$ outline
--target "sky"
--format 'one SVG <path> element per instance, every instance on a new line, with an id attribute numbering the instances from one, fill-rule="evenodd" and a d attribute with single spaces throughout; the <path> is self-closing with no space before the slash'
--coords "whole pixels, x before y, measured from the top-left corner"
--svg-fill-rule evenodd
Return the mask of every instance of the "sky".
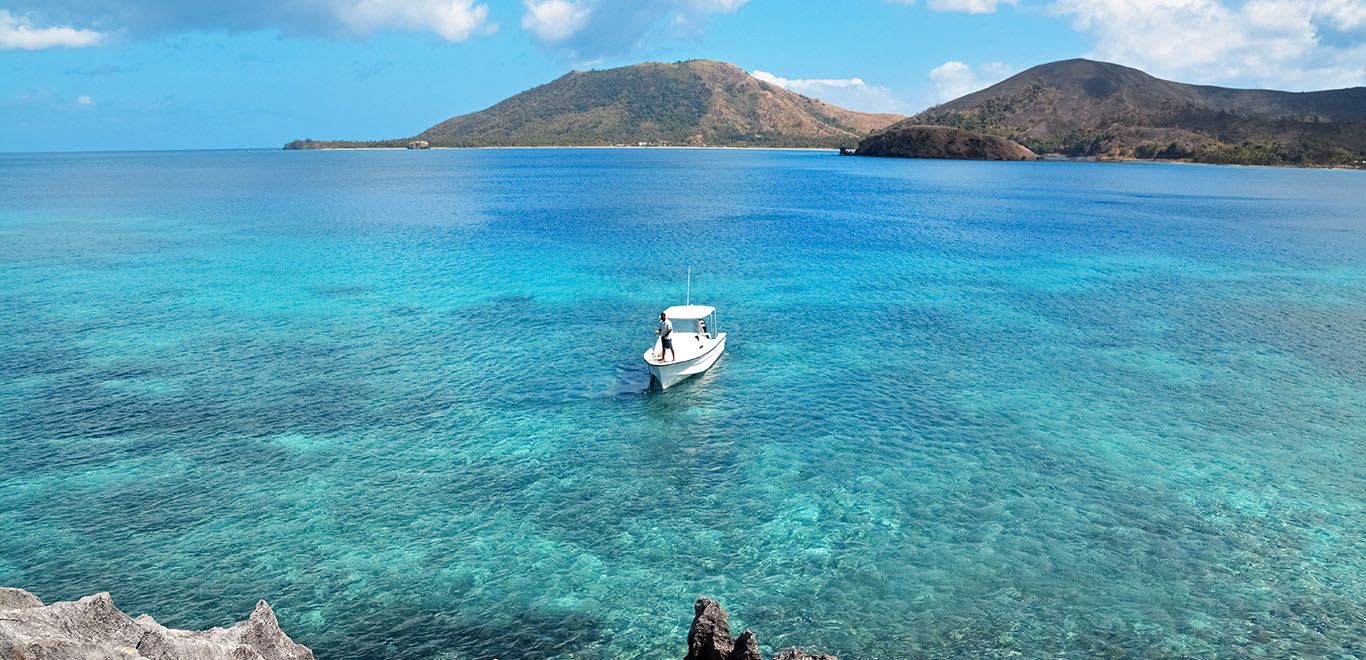
<path id="1" fill-rule="evenodd" d="M 1366 85 L 1366 0 L 0 0 L 0 152 L 244 148 L 277 148 L 292 139 L 381 139 L 412 135 L 448 117 L 475 111 L 574 69 L 605 68 L 649 60 L 718 59 L 736 64 L 761 79 L 856 110 L 910 114 L 1003 79 L 1037 64 L 1078 56 L 1135 66 L 1163 78 L 1195 83 L 1301 91 Z"/>

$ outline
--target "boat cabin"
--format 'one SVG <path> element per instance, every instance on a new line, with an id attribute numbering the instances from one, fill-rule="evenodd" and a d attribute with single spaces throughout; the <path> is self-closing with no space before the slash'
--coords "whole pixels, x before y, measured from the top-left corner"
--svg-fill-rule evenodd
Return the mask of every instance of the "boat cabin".
<path id="1" fill-rule="evenodd" d="M 673 324 L 675 334 L 684 333 L 698 334 L 708 338 L 713 337 L 716 331 L 716 311 L 714 307 L 701 305 L 685 305 L 681 306 L 672 306 L 662 311 Z"/>
<path id="2" fill-rule="evenodd" d="M 672 341 L 673 351 L 667 355 L 665 361 L 659 361 L 660 341 L 656 340 L 646 361 L 652 364 L 666 364 L 687 362 L 707 354 L 717 347 L 719 333 L 717 328 L 716 311 L 714 307 L 702 305 L 683 305 L 670 307 L 662 311 L 673 325 Z"/>

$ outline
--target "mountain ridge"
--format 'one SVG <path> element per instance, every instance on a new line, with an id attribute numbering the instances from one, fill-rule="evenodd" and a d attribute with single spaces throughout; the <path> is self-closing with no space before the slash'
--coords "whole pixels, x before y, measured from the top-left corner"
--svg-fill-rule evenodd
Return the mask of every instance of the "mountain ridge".
<path id="1" fill-rule="evenodd" d="M 619 68 L 570 72 L 554 80 L 512 96 L 482 110 L 446 119 L 411 138 L 370 142 L 294 141 L 285 148 L 304 148 L 405 146 L 411 139 L 424 141 L 435 147 L 665 145 L 678 146 L 832 147 L 851 145 L 867 134 L 903 118 L 899 115 L 854 112 L 759 80 L 735 65 L 709 60 L 690 60 L 672 63 L 646 62 Z"/>
<path id="2" fill-rule="evenodd" d="M 1071 59 L 1039 65 L 991 86 L 934 107 L 891 126 L 942 125 L 1010 139 L 1034 151 L 1080 157 L 1160 159 L 1271 165 L 1348 165 L 1366 157 L 1366 87 L 1307 92 L 1231 88 L 1166 81 L 1131 67 L 1084 59 Z"/>

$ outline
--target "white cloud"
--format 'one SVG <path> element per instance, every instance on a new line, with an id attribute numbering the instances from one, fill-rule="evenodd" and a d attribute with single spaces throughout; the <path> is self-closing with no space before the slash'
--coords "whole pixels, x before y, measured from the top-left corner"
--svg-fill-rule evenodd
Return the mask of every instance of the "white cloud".
<path id="1" fill-rule="evenodd" d="M 1366 28 L 1366 0 L 1251 0 L 1235 5 L 1218 0 L 1055 0 L 1051 11 L 1071 18 L 1074 28 L 1090 35 L 1095 41 L 1093 57 L 1138 67 L 1161 77 L 1196 83 L 1232 83 L 1304 90 L 1366 84 L 1366 42 L 1352 34 L 1343 45 L 1327 45 L 1321 38 L 1326 31 L 1349 32 Z"/>
<path id="2" fill-rule="evenodd" d="M 65 26 L 47 27 L 39 27 L 29 18 L 12 14 L 7 10 L 0 9 L 0 50 L 37 50 L 56 47 L 83 47 L 96 45 L 104 40 L 105 35 L 96 31 Z"/>
<path id="3" fill-rule="evenodd" d="M 462 41 L 496 31 L 495 10 L 488 0 L 0 0 L 0 48 L 30 47 L 34 39 L 93 42 L 101 33 L 56 27 L 39 29 L 20 16 L 43 16 L 56 25 L 90 25 L 108 33 L 133 38 L 146 38 L 186 32 L 248 32 L 271 30 L 290 35 L 334 36 L 340 34 L 363 36 L 387 30 L 430 32 L 450 41 Z M 748 0 L 521 0 L 525 10 L 520 22 L 529 34 L 581 62 L 660 49 L 668 40 L 699 38 L 713 17 L 737 12 Z"/>
<path id="4" fill-rule="evenodd" d="M 1013 73 L 1011 67 L 999 62 L 988 63 L 975 68 L 961 61 L 951 60 L 933 69 L 929 74 L 933 87 L 934 103 L 940 103 L 952 100 L 969 93 L 980 90 L 1004 79 Z"/>
<path id="5" fill-rule="evenodd" d="M 135 38 L 196 31 L 248 32 L 273 29 L 286 34 L 330 35 L 347 34 L 362 36 L 389 29 L 432 32 L 449 41 L 463 41 L 477 35 L 491 33 L 497 27 L 489 23 L 489 7 L 478 0 L 233 0 L 229 3 L 188 0 L 0 0 L 9 10 L 0 9 L 0 49 L 20 47 L 48 47 L 52 45 L 91 45 L 105 35 L 98 32 L 63 27 L 37 28 L 27 16 L 44 16 L 56 22 L 96 25 L 106 32 Z"/>
<path id="6" fill-rule="evenodd" d="M 1316 5 L 1315 10 L 1317 14 L 1327 19 L 1333 28 L 1342 31 L 1349 31 L 1366 28 L 1366 2 L 1359 0 L 1320 0 Z"/>
<path id="7" fill-rule="evenodd" d="M 93 104 L 93 100 L 90 96 L 86 95 L 78 96 L 76 100 L 78 104 L 87 106 Z"/>
<path id="8" fill-rule="evenodd" d="M 686 4 L 691 5 L 696 11 L 709 12 L 732 13 L 748 2 L 748 0 L 689 0 Z"/>
<path id="9" fill-rule="evenodd" d="M 545 0 L 541 1 L 525 0 L 526 12 L 522 20 L 522 27 L 532 32 L 542 41 L 548 43 L 559 43 L 572 36 L 584 27 L 591 11 L 589 7 L 567 0 Z"/>
<path id="10" fill-rule="evenodd" d="M 555 46 L 580 63 L 592 63 L 607 57 L 640 51 L 644 45 L 668 39 L 697 37 L 701 35 L 709 18 L 715 15 L 733 13 L 745 5 L 747 0 L 523 0 L 527 10 L 522 19 L 522 26 L 542 41 Z"/>
<path id="11" fill-rule="evenodd" d="M 868 112 L 904 113 L 904 106 L 889 89 L 880 86 L 870 85 L 860 78 L 836 79 L 790 79 L 778 76 L 768 72 L 757 70 L 750 73 L 754 78 L 808 96 L 819 99 L 847 109 Z"/>
<path id="12" fill-rule="evenodd" d="M 980 14 L 996 12 L 1000 5 L 1015 5 L 1018 0 L 928 0 L 927 5 L 931 10 L 961 12 Z M 887 0 L 894 4 L 914 4 L 916 0 Z"/>
<path id="13" fill-rule="evenodd" d="M 356 33 L 365 34 L 381 29 L 390 28 L 431 31 L 452 42 L 464 41 L 477 34 L 492 32 L 497 27 L 487 23 L 488 7 L 470 0 L 350 0 L 334 7 L 339 19 Z"/>
<path id="14" fill-rule="evenodd" d="M 1015 4 L 1015 0 L 928 0 L 928 8 L 939 11 L 952 11 L 972 13 L 994 13 L 1000 4 Z"/>
<path id="15" fill-rule="evenodd" d="M 674 0 L 677 7 L 671 19 L 675 26 L 687 30 L 700 30 L 702 22 L 710 15 L 734 13 L 746 4 L 749 0 Z"/>

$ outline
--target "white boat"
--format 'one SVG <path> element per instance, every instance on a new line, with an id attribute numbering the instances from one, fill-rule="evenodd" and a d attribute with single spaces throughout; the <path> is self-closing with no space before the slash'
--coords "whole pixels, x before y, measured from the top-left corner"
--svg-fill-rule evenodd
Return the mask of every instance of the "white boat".
<path id="1" fill-rule="evenodd" d="M 644 353 L 644 359 L 649 368 L 653 380 L 659 383 L 661 388 L 666 389 L 692 376 L 705 372 L 718 360 L 724 351 L 727 335 L 716 330 L 716 311 L 713 307 L 702 305 L 685 305 L 666 308 L 663 312 L 673 325 L 671 337 L 673 349 L 666 357 L 671 359 L 665 362 L 659 359 L 661 342 L 657 339 L 652 348 Z"/>

